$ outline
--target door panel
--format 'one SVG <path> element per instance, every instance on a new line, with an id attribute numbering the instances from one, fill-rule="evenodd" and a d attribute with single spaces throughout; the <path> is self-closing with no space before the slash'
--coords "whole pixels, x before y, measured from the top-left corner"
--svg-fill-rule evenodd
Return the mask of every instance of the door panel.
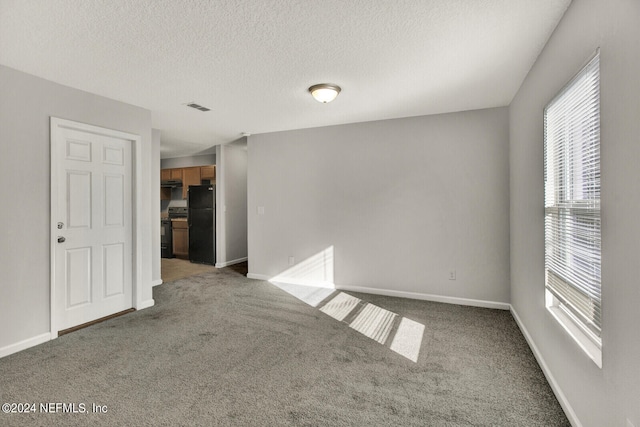
<path id="1" fill-rule="evenodd" d="M 92 215 L 91 194 L 91 171 L 79 171 L 67 170 L 67 181 L 66 185 L 67 199 L 68 204 L 67 209 L 67 220 L 68 228 L 90 228 Z"/>
<path id="2" fill-rule="evenodd" d="M 66 309 L 91 302 L 91 248 L 89 247 L 71 249 L 66 251 L 66 290 L 67 294 L 66 303 Z"/>
<path id="3" fill-rule="evenodd" d="M 124 224 L 124 207 L 125 203 L 124 184 L 124 175 L 110 175 L 105 174 L 103 180 L 104 178 L 104 226 L 111 226 L 122 227 Z"/>
<path id="4" fill-rule="evenodd" d="M 116 243 L 103 246 L 103 253 L 104 259 L 103 264 L 105 297 L 109 297 L 123 294 L 125 290 L 124 287 L 124 276 L 125 272 L 124 265 L 124 243 Z"/>
<path id="5" fill-rule="evenodd" d="M 67 329 L 132 307 L 132 241 L 132 145 L 131 141 L 108 135 L 108 129 L 102 134 L 55 126 L 52 130 L 52 154 L 52 168 L 56 167 L 57 185 L 57 212 L 53 212 L 53 223 L 62 222 L 61 228 L 56 231 L 61 238 L 55 243 L 54 264 L 54 310 L 56 330 Z"/>
<path id="6" fill-rule="evenodd" d="M 124 165 L 124 151 L 122 147 L 105 145 L 103 148 L 103 163 L 117 165 Z"/>
<path id="7" fill-rule="evenodd" d="M 88 141 L 83 141 L 77 140 L 67 139 L 66 144 L 67 149 L 66 152 L 66 159 L 68 160 L 91 161 L 91 143 Z"/>

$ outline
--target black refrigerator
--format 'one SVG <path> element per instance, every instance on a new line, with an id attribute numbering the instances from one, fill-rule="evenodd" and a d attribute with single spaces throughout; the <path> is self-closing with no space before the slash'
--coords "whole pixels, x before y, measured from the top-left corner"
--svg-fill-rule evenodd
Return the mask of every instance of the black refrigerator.
<path id="1" fill-rule="evenodd" d="M 188 191 L 188 222 L 189 244 L 189 258 L 191 262 L 215 265 L 216 256 L 215 245 L 215 185 L 199 185 L 197 186 L 189 186 Z"/>

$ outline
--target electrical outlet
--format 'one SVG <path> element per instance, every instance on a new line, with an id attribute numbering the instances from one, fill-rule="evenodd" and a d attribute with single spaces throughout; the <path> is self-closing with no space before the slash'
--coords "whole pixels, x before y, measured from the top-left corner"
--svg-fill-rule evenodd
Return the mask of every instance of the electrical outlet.
<path id="1" fill-rule="evenodd" d="M 451 269 L 449 272 L 449 280 L 456 280 L 456 271 L 455 269 Z"/>
<path id="2" fill-rule="evenodd" d="M 295 258 L 293 256 L 289 256 L 288 259 L 288 264 L 289 266 L 293 266 L 295 263 Z"/>

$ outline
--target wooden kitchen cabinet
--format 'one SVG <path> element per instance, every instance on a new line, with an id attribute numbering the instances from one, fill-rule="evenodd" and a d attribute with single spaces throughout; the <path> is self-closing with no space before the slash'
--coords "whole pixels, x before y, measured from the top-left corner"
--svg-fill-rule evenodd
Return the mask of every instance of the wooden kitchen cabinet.
<path id="1" fill-rule="evenodd" d="M 183 178 L 183 169 L 181 168 L 172 168 L 174 169 L 169 169 L 170 173 L 170 179 L 175 180 L 182 180 Z"/>
<path id="2" fill-rule="evenodd" d="M 172 237 L 173 253 L 175 257 L 183 259 L 189 259 L 189 240 L 188 225 L 187 220 L 182 219 L 178 220 L 172 220 Z"/>
<path id="3" fill-rule="evenodd" d="M 169 169 L 162 169 L 161 172 L 161 181 L 164 180 L 182 180 L 183 178 L 183 168 L 173 168 Z"/>
<path id="4" fill-rule="evenodd" d="M 187 199 L 188 191 L 188 187 L 191 185 L 201 185 L 203 180 L 208 183 L 215 183 L 216 169 L 215 165 L 208 165 L 204 166 L 198 166 L 181 168 L 161 169 L 161 180 L 182 180 L 182 199 Z M 170 188 L 161 188 L 161 200 L 171 200 L 172 193 Z M 175 192 L 173 195 L 176 196 Z"/>
<path id="5" fill-rule="evenodd" d="M 215 165 L 207 165 L 209 166 L 204 166 L 200 167 L 201 180 L 209 180 L 213 182 L 215 179 Z"/>
<path id="6" fill-rule="evenodd" d="M 183 195 L 183 199 L 187 199 L 188 189 L 190 185 L 201 185 L 200 167 L 190 167 L 188 168 L 183 168 L 183 185 L 182 189 Z"/>

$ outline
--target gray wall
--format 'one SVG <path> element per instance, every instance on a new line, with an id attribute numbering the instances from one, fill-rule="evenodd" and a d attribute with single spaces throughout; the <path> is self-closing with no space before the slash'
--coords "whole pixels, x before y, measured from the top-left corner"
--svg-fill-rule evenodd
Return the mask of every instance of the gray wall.
<path id="1" fill-rule="evenodd" d="M 640 2 L 629 0 L 608 1 L 582 0 L 573 2 L 524 82 L 510 107 L 510 134 L 511 290 L 512 304 L 549 371 L 551 380 L 563 394 L 568 408 L 584 426 L 626 426 L 627 416 L 636 427 L 640 426 L 640 311 L 638 307 L 640 300 L 638 249 L 640 234 L 638 211 L 640 204 L 640 66 Z M 543 125 L 543 108 L 582 66 L 599 45 L 601 49 L 601 138 L 603 353 L 601 370 L 590 360 L 546 311 L 544 297 Z"/>
<path id="2" fill-rule="evenodd" d="M 334 282 L 338 286 L 409 292 L 504 303 L 509 303 L 508 108 L 492 109 L 255 135 L 249 138 L 248 222 L 249 226 L 249 271 L 252 277 L 273 277 L 288 269 L 288 257 L 293 255 L 297 264 L 333 246 Z M 449 269 L 456 269 L 457 281 L 449 280 Z M 257 215 L 257 207 L 265 207 L 264 215 Z"/>
<path id="3" fill-rule="evenodd" d="M 178 168 L 198 166 L 204 166 L 209 165 L 216 164 L 216 158 L 215 154 L 208 154 L 204 155 L 197 155 L 184 157 L 172 158 L 160 159 L 160 169 Z"/>
<path id="4" fill-rule="evenodd" d="M 2 153 L 0 160 L 1 200 L 12 202 L 0 209 L 0 338 L 0 350 L 24 340 L 29 340 L 49 332 L 50 318 L 50 116 L 72 120 L 140 135 L 142 139 L 142 188 L 151 188 L 151 163 L 152 159 L 151 130 L 151 113 L 147 110 L 53 83 L 0 65 L 0 141 Z M 152 278 L 152 233 L 159 233 L 158 229 L 152 230 L 157 210 L 151 216 L 151 191 L 145 191 L 141 216 L 148 219 L 142 231 L 142 301 L 152 300 L 151 282 Z"/>
<path id="5" fill-rule="evenodd" d="M 217 168 L 216 187 L 217 193 L 216 242 L 217 248 L 216 265 L 221 267 L 247 258 L 247 147 L 232 145 L 222 145 L 216 147 Z"/>

